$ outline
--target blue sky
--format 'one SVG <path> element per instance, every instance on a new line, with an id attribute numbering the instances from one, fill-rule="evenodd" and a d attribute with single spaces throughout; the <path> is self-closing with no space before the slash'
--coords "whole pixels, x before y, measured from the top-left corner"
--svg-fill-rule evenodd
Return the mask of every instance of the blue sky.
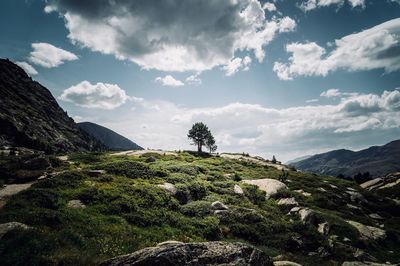
<path id="1" fill-rule="evenodd" d="M 340 148 L 360 149 L 369 145 L 380 144 L 399 138 L 400 118 L 400 2 L 396 0 L 285 0 L 267 1 L 247 0 L 213 1 L 111 1 L 35 0 L 17 1 L 5 0 L 0 2 L 0 57 L 9 58 L 24 67 L 32 77 L 50 89 L 62 107 L 77 121 L 92 121 L 108 127 L 128 137 L 144 147 L 171 149 L 189 149 L 186 133 L 192 123 L 200 120 L 209 125 L 215 136 L 220 151 L 242 151 L 269 157 L 273 154 L 284 161 L 300 156 Z"/>

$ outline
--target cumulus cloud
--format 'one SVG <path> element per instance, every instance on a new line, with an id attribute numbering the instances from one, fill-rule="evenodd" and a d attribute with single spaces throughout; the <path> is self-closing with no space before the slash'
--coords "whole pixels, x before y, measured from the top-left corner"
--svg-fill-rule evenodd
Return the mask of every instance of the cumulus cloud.
<path id="1" fill-rule="evenodd" d="M 343 97 L 336 104 L 316 105 L 307 104 L 299 106 L 278 109 L 255 104 L 233 103 L 217 107 L 190 108 L 165 101 L 144 100 L 139 103 L 134 104 L 134 111 L 117 117 L 113 116 L 109 121 L 102 123 L 130 137 L 145 147 L 168 149 L 190 149 L 186 136 L 188 130 L 194 122 L 202 121 L 208 125 L 215 136 L 220 151 L 243 152 L 269 157 L 274 154 L 284 161 L 294 157 L 338 148 L 338 146 L 345 147 L 358 143 L 358 139 L 362 134 L 363 142 L 369 140 L 371 144 L 383 141 L 381 136 L 392 136 L 396 138 L 400 132 L 400 90 L 384 91 L 380 94 L 362 94 Z M 146 125 L 143 129 L 136 125 Z M 373 139 L 375 134 L 378 139 Z"/>
<path id="2" fill-rule="evenodd" d="M 38 73 L 37 71 L 33 66 L 26 62 L 22 61 L 17 61 L 16 64 L 26 71 L 28 75 L 37 75 Z"/>
<path id="3" fill-rule="evenodd" d="M 348 35 L 340 39 L 336 40 L 333 49 L 328 53 L 325 49 L 314 42 L 300 43 L 291 43 L 286 46 L 286 51 L 291 54 L 288 63 L 275 62 L 273 70 L 277 73 L 278 77 L 283 80 L 290 80 L 297 76 L 326 76 L 330 72 L 340 69 L 351 71 L 356 71 L 378 69 L 383 69 L 387 72 L 399 71 L 400 67 L 400 17 L 386 22 L 369 29 L 354 34 Z"/>
<path id="4" fill-rule="evenodd" d="M 274 39 L 277 34 L 294 30 L 296 24 L 293 19 L 286 17 L 266 19 L 265 11 L 258 0 L 212 1 L 205 0 L 183 1 L 174 0 L 99 1 L 49 0 L 45 12 L 57 11 L 64 18 L 66 27 L 69 32 L 68 38 L 74 43 L 105 54 L 111 54 L 122 60 L 130 60 L 145 69 L 155 69 L 165 71 L 194 71 L 198 72 L 228 64 L 235 56 L 235 52 L 245 51 L 252 52 L 258 61 L 262 61 L 265 56 L 265 46 Z"/>
<path id="5" fill-rule="evenodd" d="M 268 10 L 270 12 L 276 11 L 277 9 L 274 3 L 270 2 L 266 2 L 265 4 L 264 2 L 263 8 L 264 10 Z"/>
<path id="6" fill-rule="evenodd" d="M 114 109 L 122 105 L 128 100 L 132 100 L 135 102 L 140 102 L 144 99 L 126 96 L 126 92 L 117 85 L 113 84 L 101 83 L 92 84 L 87 81 L 82 81 L 82 82 L 67 89 L 63 91 L 62 95 L 58 97 L 58 99 L 69 102 L 71 102 L 79 106 L 87 108 L 96 108 L 109 110 Z"/>
<path id="7" fill-rule="evenodd" d="M 341 92 L 337 89 L 330 89 L 326 91 L 325 91 L 320 94 L 321 97 L 331 98 L 333 97 L 337 97 L 341 95 Z"/>
<path id="8" fill-rule="evenodd" d="M 33 51 L 30 52 L 29 61 L 34 64 L 39 65 L 46 68 L 53 68 L 58 66 L 62 64 L 66 61 L 71 61 L 79 59 L 76 55 L 70 52 L 54 46 L 48 43 L 32 43 Z"/>
<path id="9" fill-rule="evenodd" d="M 314 103 L 319 101 L 319 99 L 314 99 L 316 98 L 312 99 L 306 100 L 306 103 Z"/>
<path id="10" fill-rule="evenodd" d="M 176 79 L 172 76 L 171 75 L 167 75 L 164 77 L 159 77 L 155 78 L 155 82 L 159 83 L 163 86 L 167 86 L 176 87 L 182 86 L 185 84 L 181 81 Z"/>
<path id="11" fill-rule="evenodd" d="M 309 11 L 319 8 L 323 7 L 334 6 L 340 7 L 343 6 L 346 1 L 344 0 L 308 0 L 300 4 L 300 8 L 306 12 Z M 359 7 L 364 8 L 365 6 L 365 0 L 347 0 L 347 2 L 352 8 Z"/>
<path id="12" fill-rule="evenodd" d="M 195 75 L 190 75 L 190 76 L 186 78 L 186 82 L 191 85 L 200 85 L 202 84 L 202 80 L 199 78 L 199 74 L 193 74 Z"/>
<path id="13" fill-rule="evenodd" d="M 239 57 L 237 57 L 233 59 L 226 65 L 221 68 L 225 71 L 226 76 L 231 76 L 233 75 L 240 70 L 246 71 L 249 70 L 249 67 L 252 61 L 252 60 L 249 56 L 245 56 L 243 59 Z"/>

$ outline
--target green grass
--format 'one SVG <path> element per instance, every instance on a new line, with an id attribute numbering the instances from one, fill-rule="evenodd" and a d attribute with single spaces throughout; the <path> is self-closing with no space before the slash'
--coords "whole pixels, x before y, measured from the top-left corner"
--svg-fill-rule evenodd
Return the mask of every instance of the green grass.
<path id="1" fill-rule="evenodd" d="M 231 160 L 215 156 L 199 156 L 182 151 L 177 156 L 153 154 L 146 154 L 139 157 L 113 156 L 103 153 L 78 153 L 70 155 L 71 166 L 60 165 L 60 169 L 70 170 L 53 178 L 38 182 L 29 189 L 13 197 L 0 212 L 0 223 L 18 221 L 31 226 L 32 230 L 8 232 L 0 243 L 0 255 L 3 265 L 24 265 L 28 262 L 33 265 L 95 265 L 108 258 L 127 253 L 168 240 L 174 240 L 187 242 L 217 240 L 246 242 L 257 246 L 271 255 L 285 254 L 289 258 L 306 265 L 328 265 L 331 258 L 309 257 L 308 253 L 323 247 L 329 249 L 327 238 L 319 234 L 314 226 L 305 225 L 296 218 L 286 215 L 287 211 L 281 210 L 274 199 L 265 200 L 265 193 L 254 186 L 240 183 L 241 179 L 279 178 L 281 171 L 274 168 L 243 161 Z M 293 196 L 303 206 L 310 207 L 331 224 L 331 235 L 336 235 L 341 239 L 347 237 L 355 247 L 360 247 L 380 259 L 399 260 L 399 211 L 389 202 L 380 203 L 378 196 L 362 192 L 368 200 L 360 213 L 355 213 L 345 205 L 350 201 L 344 192 L 349 186 L 358 189 L 356 184 L 340 179 L 290 171 L 287 184 L 290 189 L 284 196 Z M 368 224 L 374 223 L 367 214 L 377 211 L 386 218 L 384 223 L 389 236 L 387 240 L 380 242 L 363 243 L 358 240 L 358 232 L 343 220 L 349 219 Z M 214 216 L 210 203 L 218 200 L 229 206 L 229 215 Z M 104 169 L 108 173 L 97 177 L 90 177 L 78 169 Z M 165 182 L 173 183 L 179 191 L 173 196 L 157 185 Z M 83 209 L 72 209 L 67 207 L 68 200 L 79 199 L 87 206 Z M 334 260 L 341 261 L 350 258 L 350 254 L 338 252 Z M 240 184 L 244 191 L 244 196 L 233 193 L 234 184 Z M 313 195 L 308 198 L 292 190 L 301 189 Z M 330 188 L 329 183 L 336 185 L 337 189 Z M 149 157 L 156 158 L 147 163 Z M 327 192 L 319 191 L 322 186 Z M 388 250 L 398 251 L 389 254 Z"/>

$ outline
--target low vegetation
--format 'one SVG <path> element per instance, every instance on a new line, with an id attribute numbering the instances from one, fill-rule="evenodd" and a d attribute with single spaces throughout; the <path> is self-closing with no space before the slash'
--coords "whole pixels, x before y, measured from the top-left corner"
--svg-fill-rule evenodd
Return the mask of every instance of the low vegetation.
<path id="1" fill-rule="evenodd" d="M 360 190 L 356 183 L 332 177 L 324 177 L 292 171 L 283 172 L 273 167 L 245 161 L 227 159 L 217 156 L 203 156 L 181 152 L 177 156 L 154 154 L 145 154 L 139 157 L 129 156 L 114 156 L 104 153 L 78 153 L 69 155 L 70 163 L 58 163 L 53 171 L 59 174 L 37 182 L 30 188 L 12 197 L 0 211 L 0 223 L 15 221 L 29 225 L 31 229 L 10 231 L 0 241 L 1 265 L 25 265 L 28 260 L 31 265 L 95 265 L 108 258 L 127 253 L 168 240 L 188 242 L 214 240 L 249 242 L 273 256 L 283 254 L 292 260 L 307 265 L 333 265 L 331 261 L 341 261 L 353 258 L 353 254 L 342 250 L 323 256 L 317 250 L 332 250 L 328 239 L 333 235 L 341 239 L 346 238 L 351 246 L 364 250 L 379 260 L 400 261 L 399 245 L 400 227 L 399 208 L 389 201 L 367 192 L 362 193 L 367 200 L 357 211 L 348 206 L 349 200 L 345 191 L 349 189 Z M 283 179 L 289 188 L 278 196 L 294 197 L 301 206 L 312 208 L 330 224 L 331 230 L 327 236 L 320 235 L 315 226 L 305 224 L 296 217 L 287 215 L 288 211 L 277 205 L 277 196 L 266 199 L 264 192 L 253 185 L 244 184 L 241 180 L 263 178 Z M 350 219 L 368 225 L 375 225 L 375 221 L 367 215 L 374 212 L 386 218 L 382 223 L 388 235 L 385 240 L 361 242 L 359 232 L 344 220 Z M 216 214 L 210 204 L 218 200 L 229 208 L 229 212 Z M 71 200 L 79 200 L 84 207 L 71 209 L 68 205 Z M 160 186 L 167 182 L 173 184 L 177 190 L 173 193 Z M 91 175 L 89 170 L 105 170 L 104 174 Z M 233 192 L 236 184 L 243 189 L 243 194 Z M 300 190 L 312 194 L 305 197 Z"/>

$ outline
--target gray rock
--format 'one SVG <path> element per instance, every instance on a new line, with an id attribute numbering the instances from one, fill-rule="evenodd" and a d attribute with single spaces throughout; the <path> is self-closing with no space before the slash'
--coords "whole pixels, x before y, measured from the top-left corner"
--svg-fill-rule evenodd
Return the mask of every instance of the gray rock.
<path id="1" fill-rule="evenodd" d="M 301 266 L 303 265 L 294 262 L 288 261 L 276 261 L 272 264 L 275 266 Z"/>
<path id="2" fill-rule="evenodd" d="M 364 197 L 361 193 L 354 191 L 346 191 L 346 193 L 350 195 L 350 200 L 354 202 L 364 202 L 366 201 Z"/>
<path id="3" fill-rule="evenodd" d="M 318 225 L 318 232 L 322 234 L 323 235 L 328 235 L 330 229 L 330 225 L 326 222 L 324 222 L 319 224 Z"/>
<path id="4" fill-rule="evenodd" d="M 381 178 L 376 178 L 371 180 L 370 180 L 359 185 L 363 188 L 366 189 L 367 189 L 372 186 L 373 186 L 382 182 L 384 180 Z"/>
<path id="5" fill-rule="evenodd" d="M 373 214 L 369 214 L 369 217 L 376 220 L 384 220 L 384 218 L 378 214 L 376 213 L 371 213 Z"/>
<path id="6" fill-rule="evenodd" d="M 343 262 L 342 266 L 389 266 L 393 265 L 394 266 L 393 264 L 384 264 L 372 262 L 367 262 L 351 261 L 346 261 L 344 262 Z"/>
<path id="7" fill-rule="evenodd" d="M 263 251 L 249 245 L 241 243 L 230 243 L 217 241 L 215 242 L 189 243 L 176 243 L 143 249 L 130 254 L 113 258 L 102 263 L 101 266 L 143 265 L 156 265 L 171 266 L 180 265 L 203 266 L 209 265 L 240 266 L 273 266 L 271 258 L 266 255 Z"/>
<path id="8" fill-rule="evenodd" d="M 234 193 L 241 195 L 245 194 L 244 193 L 243 189 L 238 185 L 236 183 L 234 186 Z"/>
<path id="9" fill-rule="evenodd" d="M 304 222 L 306 224 L 315 224 L 316 219 L 317 217 L 316 213 L 312 210 L 308 208 L 301 208 L 298 213 L 300 217 L 300 220 Z"/>
<path id="10" fill-rule="evenodd" d="M 279 192 L 285 190 L 289 189 L 288 188 L 285 184 L 275 179 L 271 179 L 267 178 L 266 179 L 248 180 L 243 180 L 244 183 L 249 184 L 255 185 L 261 190 L 265 191 L 266 193 L 266 197 L 268 198 L 275 195 Z"/>
<path id="11" fill-rule="evenodd" d="M 216 201 L 212 203 L 211 202 L 211 207 L 215 210 L 227 210 L 229 209 L 228 206 L 227 206 L 221 202 L 220 201 Z"/>
<path id="12" fill-rule="evenodd" d="M 67 207 L 70 208 L 86 208 L 86 205 L 84 204 L 79 200 L 71 200 L 67 203 Z"/>
<path id="13" fill-rule="evenodd" d="M 371 239 L 375 240 L 380 239 L 382 239 L 386 237 L 386 232 L 382 229 L 376 227 L 368 226 L 362 224 L 354 221 L 347 221 L 350 225 L 354 226 L 359 232 L 361 236 L 361 239 L 367 240 Z"/>
<path id="14" fill-rule="evenodd" d="M 0 239 L 8 232 L 14 230 L 26 230 L 31 228 L 27 225 L 22 223 L 16 222 L 10 222 L 6 223 L 0 224 Z"/>
<path id="15" fill-rule="evenodd" d="M 308 192 L 303 191 L 305 190 L 300 189 L 299 190 L 295 190 L 293 191 L 301 194 L 306 197 L 308 197 L 312 196 L 312 194 Z"/>
<path id="16" fill-rule="evenodd" d="M 277 203 L 279 206 L 290 207 L 298 206 L 299 205 L 295 198 L 293 197 L 289 198 L 283 198 L 279 199 Z"/>
<path id="17" fill-rule="evenodd" d="M 169 241 L 165 241 L 157 244 L 157 247 L 159 247 L 171 245 L 177 245 L 184 244 L 184 242 L 171 240 L 167 240 Z"/>
<path id="18" fill-rule="evenodd" d="M 177 192 L 177 188 L 173 184 L 165 182 L 165 183 L 158 185 L 160 187 L 164 189 L 164 190 L 172 195 L 175 195 Z"/>

